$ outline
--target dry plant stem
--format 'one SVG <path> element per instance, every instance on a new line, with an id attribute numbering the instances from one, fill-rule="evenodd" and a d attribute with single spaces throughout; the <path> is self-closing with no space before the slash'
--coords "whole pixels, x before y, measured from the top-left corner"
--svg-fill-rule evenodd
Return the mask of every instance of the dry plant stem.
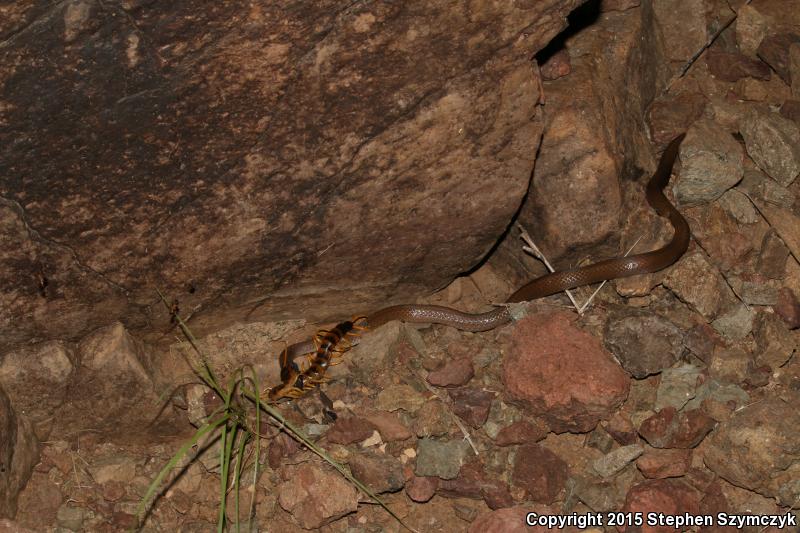
<path id="1" fill-rule="evenodd" d="M 555 272 L 555 270 L 544 255 L 538 248 L 524 227 L 520 223 L 516 223 L 521 232 L 520 236 L 525 242 L 527 246 L 523 246 L 523 251 L 529 253 L 538 259 L 542 261 L 550 272 Z M 569 289 L 564 291 L 567 295 L 578 313 L 582 314 L 580 307 Z"/>

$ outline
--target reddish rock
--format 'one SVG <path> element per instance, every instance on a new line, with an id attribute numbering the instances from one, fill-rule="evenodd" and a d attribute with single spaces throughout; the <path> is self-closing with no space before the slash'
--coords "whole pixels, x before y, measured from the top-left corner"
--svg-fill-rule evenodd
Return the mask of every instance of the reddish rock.
<path id="1" fill-rule="evenodd" d="M 531 501 L 548 504 L 555 501 L 564 489 L 568 476 L 568 466 L 561 458 L 543 446 L 536 444 L 521 446 L 514 459 L 513 481 L 515 485 L 524 488 Z"/>
<path id="2" fill-rule="evenodd" d="M 800 100 L 788 100 L 781 106 L 780 113 L 783 116 L 800 124 Z"/>
<path id="3" fill-rule="evenodd" d="M 435 494 L 439 484 L 439 477 L 425 477 L 413 476 L 405 485 L 405 492 L 411 500 L 420 503 L 428 502 Z"/>
<path id="4" fill-rule="evenodd" d="M 448 361 L 443 367 L 438 370 L 429 373 L 426 380 L 433 385 L 443 387 L 456 387 L 466 384 L 474 375 L 474 370 L 471 359 L 467 358 L 462 358 L 454 360 Z"/>
<path id="5" fill-rule="evenodd" d="M 785 391 L 781 397 L 769 397 L 749 404 L 736 411 L 729 420 L 720 425 L 704 444 L 703 459 L 710 470 L 736 486 L 748 489 L 770 498 L 775 498 L 780 505 L 791 506 L 800 500 L 800 489 L 797 485 L 797 463 L 800 458 L 800 434 L 796 431 L 800 424 L 800 411 L 796 408 L 800 400 L 800 394 Z"/>
<path id="6" fill-rule="evenodd" d="M 707 103 L 705 98 L 700 94 L 691 91 L 687 91 L 676 95 L 670 94 L 653 102 L 648 111 L 650 129 L 653 140 L 656 144 L 661 146 L 665 145 L 679 134 L 685 132 L 691 124 L 701 117 Z"/>
<path id="7" fill-rule="evenodd" d="M 0 521 L 0 533 L 35 533 L 35 531 L 22 526 L 18 523 L 3 517 Z"/>
<path id="8" fill-rule="evenodd" d="M 719 513 L 724 512 L 729 513 L 733 512 L 722 490 L 721 482 L 716 478 L 712 483 L 704 488 L 704 495 L 700 503 L 700 511 L 702 514 L 715 516 Z M 730 527 L 713 525 L 700 528 L 699 533 L 727 533 L 731 531 Z"/>
<path id="9" fill-rule="evenodd" d="M 545 527 L 540 526 L 530 527 L 526 526 L 526 517 L 530 509 L 526 507 L 512 507 L 481 513 L 469 527 L 468 533 L 544 533 L 549 530 Z"/>
<path id="10" fill-rule="evenodd" d="M 337 472 L 328 470 L 316 464 L 305 463 L 298 466 L 293 466 L 286 469 L 286 481 L 277 486 L 278 502 L 283 509 L 290 513 L 304 529 L 315 529 L 358 509 L 358 491 Z"/>
<path id="11" fill-rule="evenodd" d="M 449 394 L 453 401 L 452 407 L 453 412 L 469 424 L 474 428 L 480 428 L 487 420 L 492 401 L 495 397 L 495 393 L 484 390 L 468 388 L 462 389 L 451 390 Z"/>
<path id="12" fill-rule="evenodd" d="M 697 515 L 699 511 L 699 498 L 697 493 L 681 481 L 669 479 L 645 480 L 633 486 L 628 492 L 625 505 L 622 512 L 641 513 L 645 516 L 649 513 L 662 513 L 666 515 L 681 515 L 685 514 Z M 660 525 L 652 526 L 645 524 L 640 527 L 617 528 L 621 531 L 634 531 L 644 533 L 675 533 L 675 526 Z"/>
<path id="13" fill-rule="evenodd" d="M 554 432 L 585 432 L 591 430 L 600 419 L 608 417 L 626 399 L 629 388 L 629 378 L 597 339 L 572 325 L 574 317 L 566 313 L 551 313 L 530 316 L 517 323 L 512 335 L 511 344 L 503 360 L 503 379 L 510 397 L 524 402 L 532 408 L 532 414 L 542 417 Z"/>
<path id="14" fill-rule="evenodd" d="M 638 434 L 632 422 L 628 416 L 617 411 L 603 426 L 607 433 L 617 442 L 623 446 L 634 444 L 638 439 Z"/>
<path id="15" fill-rule="evenodd" d="M 569 53 L 564 47 L 550 56 L 540 67 L 540 72 L 543 80 L 548 81 L 552 81 L 567 75 L 571 72 L 571 65 Z"/>
<path id="16" fill-rule="evenodd" d="M 371 422 L 362 418 L 356 417 L 339 417 L 331 428 L 326 434 L 327 440 L 332 443 L 347 445 L 363 441 L 372 435 L 375 428 Z"/>
<path id="17" fill-rule="evenodd" d="M 743 54 L 723 51 L 716 47 L 711 46 L 708 50 L 705 57 L 710 73 L 717 78 L 729 82 L 735 82 L 740 79 L 747 77 L 763 80 L 769 80 L 771 73 L 769 66 L 761 61 L 749 58 Z"/>
<path id="18" fill-rule="evenodd" d="M 688 449 L 666 449 L 648 448 L 643 455 L 638 458 L 636 462 L 638 468 L 646 478 L 661 478 L 678 477 L 684 475 L 691 464 L 692 454 L 692 450 Z"/>
<path id="19" fill-rule="evenodd" d="M 538 419 L 534 419 L 534 423 L 526 420 L 517 421 L 505 427 L 499 431 L 495 439 L 496 446 L 506 446 L 522 444 L 530 444 L 538 442 L 544 439 L 549 432 L 549 428 Z"/>
<path id="20" fill-rule="evenodd" d="M 390 442 L 406 440 L 413 435 L 409 428 L 402 422 L 397 414 L 386 411 L 379 411 L 365 416 L 364 419 L 374 426 L 380 434 L 382 439 L 386 442 Z"/>
<path id="21" fill-rule="evenodd" d="M 694 448 L 714 427 L 717 422 L 698 409 L 677 413 L 675 408 L 670 406 L 663 409 L 643 422 L 639 428 L 639 434 L 652 446 L 656 448 Z"/>
<path id="22" fill-rule="evenodd" d="M 788 84 L 792 84 L 789 65 L 789 51 L 792 44 L 800 43 L 800 35 L 793 33 L 781 33 L 766 36 L 758 47 L 757 52 L 758 56 L 766 63 Z"/>
<path id="23" fill-rule="evenodd" d="M 449 497 L 463 497 L 475 499 L 483 499 L 490 508 L 495 509 L 513 505 L 513 500 L 507 486 L 500 480 L 486 473 L 482 464 L 478 461 L 473 461 L 461 467 L 457 478 L 450 480 L 442 480 L 439 484 L 437 493 Z"/>
<path id="24" fill-rule="evenodd" d="M 782 318 L 782 319 L 790 329 L 797 329 L 800 325 L 800 303 L 792 290 L 786 287 L 779 290 L 777 303 L 772 307 L 776 314 Z"/>
<path id="25" fill-rule="evenodd" d="M 367 452 L 363 452 L 351 456 L 348 461 L 352 474 L 375 493 L 396 492 L 404 486 L 404 479 L 402 465 L 397 459 L 390 455 Z"/>

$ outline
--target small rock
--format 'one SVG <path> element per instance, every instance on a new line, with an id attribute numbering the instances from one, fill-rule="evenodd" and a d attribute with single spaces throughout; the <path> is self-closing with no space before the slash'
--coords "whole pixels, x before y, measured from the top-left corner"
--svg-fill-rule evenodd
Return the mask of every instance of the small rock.
<path id="1" fill-rule="evenodd" d="M 781 286 L 779 280 L 771 280 L 757 274 L 751 274 L 747 273 L 740 276 L 732 275 L 727 276 L 730 285 L 743 302 L 750 305 L 773 305 L 777 303 L 779 287 Z"/>
<path id="2" fill-rule="evenodd" d="M 495 476 L 487 475 L 480 461 L 474 460 L 463 466 L 457 477 L 452 480 L 444 480 L 439 483 L 438 494 L 448 497 L 460 498 L 483 499 L 491 509 L 513 506 L 513 500 L 507 486 Z"/>
<path id="3" fill-rule="evenodd" d="M 702 117 L 707 102 L 704 96 L 694 91 L 686 91 L 675 96 L 671 93 L 666 96 L 655 100 L 648 111 L 651 135 L 654 143 L 659 146 L 665 145 L 679 134 L 687 130 L 689 126 Z"/>
<path id="4" fill-rule="evenodd" d="M 800 43 L 800 35 L 792 33 L 780 33 L 766 36 L 757 48 L 757 55 L 775 71 L 787 85 L 792 83 L 790 75 L 790 60 L 789 51 L 792 44 Z"/>
<path id="5" fill-rule="evenodd" d="M 784 365 L 789 359 L 798 347 L 795 337 L 780 317 L 772 313 L 761 312 L 756 315 L 755 326 L 753 332 L 757 347 L 755 361 L 759 365 L 766 365 L 774 370 Z"/>
<path id="6" fill-rule="evenodd" d="M 706 62 L 710 73 L 715 77 L 724 81 L 731 82 L 735 82 L 743 78 L 753 78 L 761 80 L 769 80 L 771 73 L 769 66 L 763 62 L 756 59 L 752 59 L 740 53 L 723 51 L 717 47 L 710 47 L 706 54 Z"/>
<path id="7" fill-rule="evenodd" d="M 789 254 L 789 249 L 774 229 L 770 228 L 764 236 L 758 258 L 756 270 L 762 275 L 772 279 L 784 279 L 786 272 L 786 265 Z"/>
<path id="8" fill-rule="evenodd" d="M 632 486 L 627 495 L 626 502 L 622 510 L 631 513 L 641 513 L 645 516 L 649 513 L 662 513 L 666 515 L 681 515 L 685 514 L 695 515 L 699 514 L 699 495 L 684 483 L 678 480 L 670 479 L 653 479 L 643 481 Z M 650 533 L 675 533 L 675 526 L 650 526 L 645 529 Z M 625 531 L 635 531 L 635 528 L 622 529 Z"/>
<path id="9" fill-rule="evenodd" d="M 741 131 L 748 154 L 761 169 L 783 186 L 789 186 L 800 172 L 800 128 L 793 122 L 777 114 L 751 110 L 741 122 Z"/>
<path id="10" fill-rule="evenodd" d="M 13 521 L 6 518 L 0 518 L 0 533 L 37 533 L 29 529 L 22 526 L 18 523 Z"/>
<path id="11" fill-rule="evenodd" d="M 728 383 L 721 383 L 714 379 L 707 379 L 698 389 L 694 398 L 686 404 L 685 409 L 687 410 L 699 409 L 703 407 L 706 400 L 711 400 L 717 403 L 726 405 L 733 409 L 746 405 L 750 400 L 750 396 L 742 388 L 737 385 Z M 720 420 L 710 413 L 715 420 Z"/>
<path id="12" fill-rule="evenodd" d="M 505 446 L 534 443 L 544 439 L 550 430 L 544 423 L 535 418 L 532 422 L 521 420 L 513 423 L 499 431 L 495 439 L 495 444 L 502 447 Z"/>
<path id="13" fill-rule="evenodd" d="M 489 409 L 489 418 L 483 426 L 483 430 L 490 439 L 496 438 L 501 429 L 512 423 L 522 419 L 519 409 L 506 403 L 501 398 L 496 398 Z"/>
<path id="14" fill-rule="evenodd" d="M 604 426 L 609 435 L 620 445 L 625 446 L 635 443 L 638 439 L 638 433 L 635 427 L 629 417 L 617 411 Z"/>
<path id="15" fill-rule="evenodd" d="M 417 443 L 417 455 L 415 472 L 416 476 L 434 476 L 444 479 L 455 479 L 467 455 L 471 450 L 468 443 L 462 439 L 447 441 L 437 441 L 432 439 L 424 438 Z"/>
<path id="16" fill-rule="evenodd" d="M 617 512 L 624 504 L 627 491 L 630 485 L 638 474 L 635 469 L 625 469 L 616 476 L 606 479 L 588 474 L 576 475 L 571 478 L 571 486 L 567 488 L 582 502 L 596 512 Z"/>
<path id="17" fill-rule="evenodd" d="M 395 413 L 384 411 L 378 411 L 364 417 L 370 424 L 376 428 L 385 442 L 403 441 L 413 436 L 412 432 L 400 419 Z"/>
<path id="18" fill-rule="evenodd" d="M 430 500 L 435 495 L 439 482 L 439 477 L 427 477 L 413 476 L 405 486 L 405 492 L 412 501 L 420 503 L 424 503 Z"/>
<path id="19" fill-rule="evenodd" d="M 58 510 L 57 515 L 57 523 L 64 528 L 73 531 L 78 531 L 83 529 L 83 525 L 87 514 L 87 509 L 80 507 L 76 507 L 71 504 L 64 503 Z"/>
<path id="20" fill-rule="evenodd" d="M 708 369 L 709 375 L 719 381 L 737 384 L 745 381 L 751 368 L 753 363 L 753 356 L 739 345 L 732 346 L 719 346 L 715 347 Z"/>
<path id="21" fill-rule="evenodd" d="M 369 421 L 358 417 L 339 417 L 327 433 L 326 437 L 329 442 L 336 444 L 347 445 L 363 441 L 371 436 L 375 428 Z"/>
<path id="22" fill-rule="evenodd" d="M 766 34 L 768 26 L 766 19 L 759 11 L 749 4 L 745 4 L 739 8 L 737 20 L 735 22 L 735 30 L 737 42 L 741 51 L 751 57 L 756 56 L 756 50 L 763 40 Z"/>
<path id="23" fill-rule="evenodd" d="M 800 303 L 792 290 L 788 288 L 784 288 L 779 291 L 777 303 L 772 307 L 775 313 L 780 316 L 789 329 L 797 329 L 800 325 Z"/>
<path id="24" fill-rule="evenodd" d="M 668 449 L 648 448 L 636 462 L 638 468 L 646 478 L 654 478 L 658 479 L 683 476 L 691 465 L 692 453 L 692 449 Z"/>
<path id="25" fill-rule="evenodd" d="M 701 442 L 714 427 L 717 422 L 698 409 L 678 413 L 673 407 L 667 407 L 644 421 L 639 428 L 639 433 L 653 448 L 692 448 Z"/>
<path id="26" fill-rule="evenodd" d="M 683 332 L 669 321 L 655 314 L 638 314 L 618 319 L 610 319 L 606 326 L 605 345 L 617 358 L 625 369 L 635 377 L 639 379 L 658 373 L 674 364 L 683 352 Z"/>
<path id="27" fill-rule="evenodd" d="M 676 199 L 681 205 L 687 206 L 700 204 L 715 200 L 741 180 L 743 173 L 743 156 L 740 144 L 718 124 L 706 119 L 701 119 L 692 126 L 687 133 L 687 137 L 681 147 L 681 166 L 680 178 L 673 188 Z"/>
<path id="28" fill-rule="evenodd" d="M 621 447 L 599 458 L 592 463 L 593 470 L 603 478 L 607 478 L 615 475 L 640 456 L 644 452 L 644 448 L 638 444 L 633 444 Z"/>
<path id="29" fill-rule="evenodd" d="M 133 457 L 124 455 L 113 455 L 113 456 L 94 461 L 88 468 L 95 482 L 102 485 L 107 483 L 116 481 L 126 484 L 130 484 L 136 475 L 136 461 Z"/>
<path id="30" fill-rule="evenodd" d="M 698 386 L 701 380 L 701 370 L 693 365 L 687 364 L 683 364 L 678 367 L 664 370 L 658 389 L 654 408 L 657 412 L 666 407 L 672 407 L 679 411 L 689 401 L 695 397 Z"/>
<path id="31" fill-rule="evenodd" d="M 451 412 L 443 402 L 437 399 L 432 399 L 424 404 L 418 411 L 413 423 L 414 431 L 418 437 L 442 436 L 447 434 L 453 425 Z"/>
<path id="32" fill-rule="evenodd" d="M 563 48 L 550 56 L 544 64 L 540 68 L 540 72 L 543 80 L 550 81 L 566 76 L 571 72 L 571 65 L 569 53 L 567 49 Z"/>
<path id="33" fill-rule="evenodd" d="M 556 432 L 572 431 L 583 432 L 591 430 L 600 419 L 608 417 L 626 398 L 630 384 L 628 376 L 613 360 L 610 354 L 601 347 L 598 340 L 572 324 L 574 317 L 565 313 L 551 313 L 530 316 L 516 323 L 511 339 L 511 346 L 506 351 L 503 362 L 503 379 L 509 395 L 532 407 L 531 413 L 540 416 Z M 586 373 L 586 368 L 592 368 L 592 373 Z"/>
<path id="34" fill-rule="evenodd" d="M 530 509 L 527 507 L 511 507 L 485 512 L 478 516 L 471 524 L 468 531 L 470 533 L 542 533 L 549 531 L 546 527 L 541 526 L 529 527 L 526 524 L 526 517 Z"/>
<path id="35" fill-rule="evenodd" d="M 404 487 L 403 467 L 400 462 L 391 455 L 363 452 L 351 456 L 348 463 L 354 476 L 377 494 L 385 492 L 396 492 Z"/>
<path id="36" fill-rule="evenodd" d="M 496 396 L 493 392 L 484 390 L 467 388 L 465 389 L 459 389 L 448 391 L 453 403 L 452 408 L 454 413 L 474 428 L 480 428 L 487 420 L 492 402 Z"/>
<path id="37" fill-rule="evenodd" d="M 800 468 L 800 434 L 797 430 L 800 425 L 800 410 L 796 409 L 800 398 L 796 394 L 785 399 L 774 397 L 754 402 L 736 411 L 731 418 L 720 426 L 711 437 L 704 451 L 704 461 L 711 470 L 733 484 L 756 492 L 770 498 L 777 498 L 782 506 L 793 506 L 800 500 L 800 486 L 797 482 L 797 473 Z"/>
<path id="38" fill-rule="evenodd" d="M 306 529 L 315 529 L 358 509 L 358 491 L 338 473 L 324 469 L 317 464 L 305 463 L 294 467 L 287 467 L 287 480 L 277 487 L 278 502 L 282 508 L 291 514 L 300 526 Z"/>
<path id="39" fill-rule="evenodd" d="M 67 389 L 73 370 L 72 360 L 74 356 L 63 342 L 53 341 L 9 352 L 3 355 L 0 366 L 0 384 L 11 399 L 17 410 L 24 412 L 27 418 L 32 422 L 38 437 L 44 440 L 48 437 L 53 424 L 53 413 L 67 400 Z"/>
<path id="40" fill-rule="evenodd" d="M 615 441 L 613 437 L 604 429 L 602 425 L 598 425 L 588 434 L 584 442 L 585 446 L 596 449 L 605 454 L 609 453 L 614 447 Z"/>
<path id="41" fill-rule="evenodd" d="M 712 328 L 723 336 L 733 341 L 738 341 L 743 339 L 749 335 L 753 327 L 754 312 L 744 303 L 738 303 L 711 323 Z M 702 360 L 708 362 L 707 358 Z"/>
<path id="42" fill-rule="evenodd" d="M 755 224 L 762 219 L 747 197 L 735 188 L 725 192 L 719 199 L 719 205 L 736 220 L 739 224 Z"/>
<path id="43" fill-rule="evenodd" d="M 9 398 L 0 385 L 0 516 L 16 516 L 18 497 L 27 485 L 35 466 L 39 461 L 39 443 L 35 436 L 31 423 L 23 417 L 18 417 Z"/>
<path id="44" fill-rule="evenodd" d="M 407 384 L 396 384 L 387 387 L 379 392 L 376 401 L 376 406 L 378 409 L 392 412 L 401 409 L 407 412 L 412 413 L 418 410 L 426 401 L 426 397 Z"/>
<path id="45" fill-rule="evenodd" d="M 675 293 L 681 301 L 685 302 L 707 320 L 712 321 L 723 311 L 729 309 L 737 301 L 734 295 L 718 271 L 712 266 L 701 252 L 695 251 L 687 254 L 672 268 L 663 283 L 667 287 Z"/>
<path id="46" fill-rule="evenodd" d="M 739 341 L 748 336 L 753 329 L 753 319 L 755 315 L 751 309 L 743 303 L 739 303 L 713 321 L 711 325 L 718 333 L 730 341 Z"/>
<path id="47" fill-rule="evenodd" d="M 474 369 L 470 358 L 461 358 L 449 361 L 440 369 L 429 373 L 427 377 L 427 381 L 434 386 L 445 387 L 455 387 L 465 385 L 474 375 Z"/>
<path id="48" fill-rule="evenodd" d="M 713 349 L 715 345 L 722 344 L 722 340 L 710 325 L 706 324 L 699 324 L 692 327 L 687 333 L 684 343 L 691 353 L 703 362 L 708 363 L 711 359 Z"/>
<path id="49" fill-rule="evenodd" d="M 780 114 L 788 119 L 800 124 L 800 100 L 797 99 L 799 95 L 793 95 L 795 99 L 788 100 L 783 103 L 780 110 Z M 791 90 L 795 91 L 795 85 L 794 83 Z"/>
<path id="50" fill-rule="evenodd" d="M 561 458 L 543 446 L 536 444 L 529 444 L 519 448 L 514 459 L 513 474 L 513 483 L 526 491 L 528 498 L 535 502 L 549 504 L 554 502 L 565 488 L 568 476 L 568 466 Z"/>
<path id="51" fill-rule="evenodd" d="M 742 191 L 750 197 L 762 200 L 763 202 L 784 208 L 791 208 L 794 202 L 794 197 L 793 193 L 770 178 L 763 173 L 755 169 L 749 169 L 744 172 L 744 176 L 737 188 Z"/>

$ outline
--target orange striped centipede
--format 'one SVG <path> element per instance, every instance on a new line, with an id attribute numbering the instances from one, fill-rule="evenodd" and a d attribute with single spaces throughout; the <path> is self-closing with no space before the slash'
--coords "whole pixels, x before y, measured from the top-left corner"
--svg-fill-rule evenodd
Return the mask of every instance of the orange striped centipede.
<path id="1" fill-rule="evenodd" d="M 360 335 L 360 331 L 366 330 L 365 317 L 359 316 L 339 324 L 330 330 L 319 330 L 312 339 L 315 348 L 313 352 L 309 354 L 303 369 L 298 366 L 287 348 L 282 351 L 279 360 L 281 368 L 281 384 L 269 390 L 268 396 L 271 401 L 276 401 L 282 398 L 298 398 L 327 380 L 326 373 L 329 367 L 338 364 L 338 359 L 352 347 L 351 339 Z"/>

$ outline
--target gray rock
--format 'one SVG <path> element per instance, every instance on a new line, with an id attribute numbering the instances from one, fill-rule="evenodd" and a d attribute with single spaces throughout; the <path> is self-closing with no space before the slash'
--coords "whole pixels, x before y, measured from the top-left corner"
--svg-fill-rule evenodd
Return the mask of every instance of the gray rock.
<path id="1" fill-rule="evenodd" d="M 794 122 L 775 113 L 752 110 L 741 122 L 741 133 L 744 139 L 748 155 L 752 158 L 761 169 L 783 186 L 789 186 L 800 172 L 800 129 Z"/>

